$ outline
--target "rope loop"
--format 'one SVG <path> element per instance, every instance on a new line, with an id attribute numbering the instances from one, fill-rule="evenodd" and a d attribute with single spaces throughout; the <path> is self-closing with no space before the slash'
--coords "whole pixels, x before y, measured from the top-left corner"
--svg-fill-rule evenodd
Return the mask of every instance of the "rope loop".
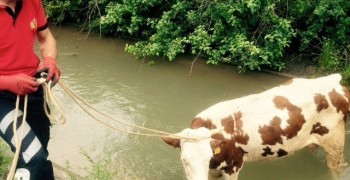
<path id="1" fill-rule="evenodd" d="M 60 124 L 64 124 L 66 122 L 66 118 L 63 110 L 61 106 L 58 102 L 57 98 L 53 92 L 52 94 L 51 88 L 52 82 L 50 81 L 48 82 L 43 82 L 42 84 L 44 92 L 44 109 L 47 116 L 50 120 L 52 122 L 56 122 Z M 60 118 L 58 118 L 51 112 L 56 108 L 60 116 Z"/>

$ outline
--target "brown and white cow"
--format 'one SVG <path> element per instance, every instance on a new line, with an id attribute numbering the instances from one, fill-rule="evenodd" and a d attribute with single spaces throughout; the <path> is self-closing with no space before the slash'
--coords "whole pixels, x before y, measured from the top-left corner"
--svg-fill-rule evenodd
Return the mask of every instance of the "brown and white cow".
<path id="1" fill-rule="evenodd" d="M 193 120 L 190 128 L 184 130 L 176 135 L 198 139 L 197 141 L 185 139 L 163 138 L 165 142 L 175 147 L 181 148 L 181 158 L 188 180 L 204 180 L 212 177 L 210 171 L 216 171 L 223 175 L 225 179 L 237 179 L 244 162 L 266 159 L 276 159 L 288 155 L 309 145 L 317 145 L 323 148 L 326 154 L 328 167 L 339 171 L 344 166 L 343 151 L 345 140 L 345 125 L 349 108 L 350 99 L 348 90 L 340 84 L 341 77 L 338 73 L 330 76 L 313 79 L 295 78 L 284 84 L 261 93 L 223 102 L 218 103 L 198 114 Z M 212 134 L 213 129 L 222 130 L 220 133 Z"/>

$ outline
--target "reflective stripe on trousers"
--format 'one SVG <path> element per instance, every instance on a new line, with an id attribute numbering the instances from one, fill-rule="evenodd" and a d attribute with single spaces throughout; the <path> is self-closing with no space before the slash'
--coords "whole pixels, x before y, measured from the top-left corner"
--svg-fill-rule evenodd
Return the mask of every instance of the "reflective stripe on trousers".
<path id="1" fill-rule="evenodd" d="M 29 96 L 28 101 L 27 118 L 25 123 L 22 123 L 23 113 L 23 97 L 21 101 L 17 119 L 17 135 L 19 139 L 20 137 L 22 125 L 24 127 L 23 131 L 22 144 L 15 177 L 18 179 L 28 180 L 53 179 L 53 171 L 51 162 L 47 160 L 48 155 L 47 146 L 49 138 L 50 123 L 45 114 L 43 107 L 41 91 L 30 95 Z M 13 152 L 16 150 L 13 129 L 13 125 L 15 112 L 16 95 L 4 91 L 0 91 L 0 134 L 10 147 Z"/>

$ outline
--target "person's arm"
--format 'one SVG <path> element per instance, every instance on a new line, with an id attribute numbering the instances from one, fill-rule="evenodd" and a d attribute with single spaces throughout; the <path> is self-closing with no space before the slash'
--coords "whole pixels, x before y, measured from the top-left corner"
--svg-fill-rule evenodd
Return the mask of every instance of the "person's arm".
<path id="1" fill-rule="evenodd" d="M 49 56 L 55 59 L 57 58 L 57 48 L 56 41 L 51 32 L 49 28 L 47 28 L 45 29 L 37 32 L 37 37 L 40 44 L 40 51 L 43 58 L 44 59 Z"/>
<path id="2" fill-rule="evenodd" d="M 54 85 L 59 79 L 60 77 L 60 72 L 58 68 L 57 67 L 56 58 L 57 60 L 57 48 L 56 41 L 51 32 L 49 28 L 45 29 L 37 32 L 37 36 L 40 46 L 40 50 L 43 61 L 39 67 L 37 72 L 41 72 L 47 70 L 48 70 L 48 74 L 47 81 L 54 79 L 53 80 Z"/>

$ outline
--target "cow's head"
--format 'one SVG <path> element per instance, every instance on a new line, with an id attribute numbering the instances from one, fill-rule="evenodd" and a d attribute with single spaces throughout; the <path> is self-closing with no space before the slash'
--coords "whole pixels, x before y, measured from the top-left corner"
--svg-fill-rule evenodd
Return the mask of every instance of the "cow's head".
<path id="1" fill-rule="evenodd" d="M 181 159 L 186 173 L 187 179 L 192 180 L 197 179 L 201 179 L 203 180 L 208 179 L 209 163 L 213 156 L 213 147 L 217 140 L 214 140 L 210 137 L 214 134 L 219 132 L 217 131 L 212 131 L 206 128 L 202 127 L 197 129 L 186 129 L 175 135 L 182 137 L 194 138 L 192 139 L 186 139 L 188 138 L 180 139 L 168 137 L 162 138 L 166 143 L 177 148 L 181 148 Z"/>

